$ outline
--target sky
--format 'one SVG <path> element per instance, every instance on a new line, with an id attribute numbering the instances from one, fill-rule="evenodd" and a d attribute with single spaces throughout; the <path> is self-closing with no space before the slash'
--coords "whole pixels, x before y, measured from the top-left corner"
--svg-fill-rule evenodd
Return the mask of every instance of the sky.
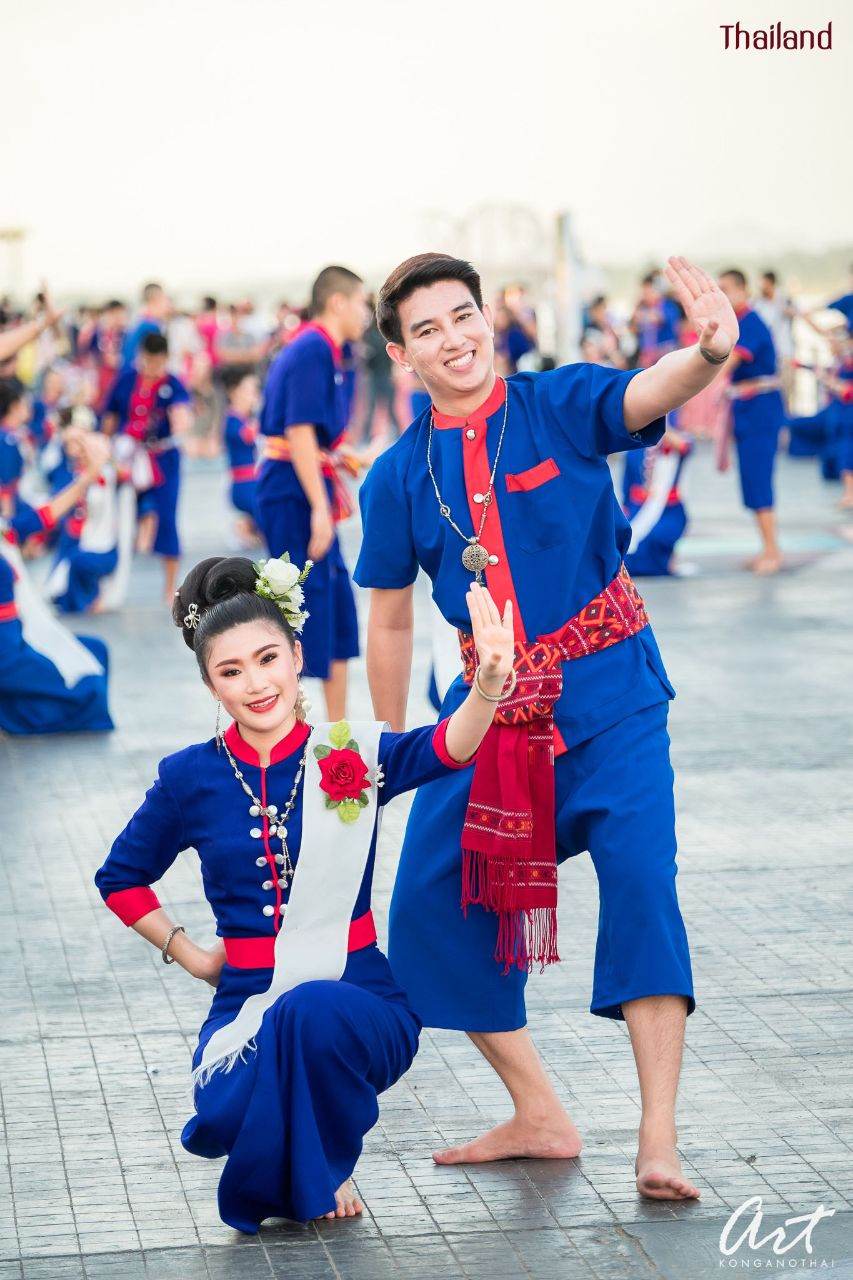
<path id="1" fill-rule="evenodd" d="M 570 210 L 581 251 L 593 262 L 649 261 L 673 252 L 822 250 L 852 239 L 853 175 L 843 144 L 853 46 L 851 9 L 830 0 L 482 0 L 204 0 L 153 0 L 120 7 L 112 0 L 29 0 L 25 7 L 5 0 L 3 98 L 8 119 L 0 132 L 0 227 L 25 227 L 22 282 L 28 289 L 45 276 L 57 292 L 128 293 L 151 276 L 177 290 L 306 278 L 331 260 L 376 277 L 411 252 L 452 245 L 455 221 L 482 205 L 524 205 L 549 232 L 557 211 Z M 822 27 L 833 18 L 832 52 L 724 52 L 720 23 Z M 517 232 L 511 220 L 495 233 L 509 242 Z M 8 279 L 8 255 L 0 244 L 1 269 Z"/>

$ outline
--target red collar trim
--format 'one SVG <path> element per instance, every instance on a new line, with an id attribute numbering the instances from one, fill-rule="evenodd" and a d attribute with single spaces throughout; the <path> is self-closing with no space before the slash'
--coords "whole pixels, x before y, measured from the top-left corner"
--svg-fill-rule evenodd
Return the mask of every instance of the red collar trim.
<path id="1" fill-rule="evenodd" d="M 326 329 L 321 325 L 313 321 L 309 321 L 302 326 L 296 336 L 301 336 L 305 333 L 310 332 L 314 332 L 320 335 L 326 342 L 331 350 L 334 362 L 338 366 L 342 365 L 343 357 L 342 348 L 338 345 Z"/>
<path id="2" fill-rule="evenodd" d="M 742 307 L 735 309 L 735 314 L 737 319 L 741 319 L 750 312 L 752 308 L 748 304 L 744 304 Z"/>
<path id="3" fill-rule="evenodd" d="M 270 765 L 278 763 L 296 752 L 305 742 L 310 732 L 310 727 L 304 722 L 297 721 L 292 730 L 272 748 L 270 759 Z M 234 756 L 243 763 L 260 767 L 260 759 L 257 751 L 242 738 L 237 724 L 235 721 L 224 734 L 224 740 Z"/>
<path id="4" fill-rule="evenodd" d="M 466 417 L 455 417 L 441 413 L 433 408 L 433 420 L 436 428 L 462 427 L 471 422 L 483 422 L 500 408 L 504 403 L 506 396 L 506 382 L 501 378 L 497 378 L 492 390 L 487 398 L 479 407 Z"/>

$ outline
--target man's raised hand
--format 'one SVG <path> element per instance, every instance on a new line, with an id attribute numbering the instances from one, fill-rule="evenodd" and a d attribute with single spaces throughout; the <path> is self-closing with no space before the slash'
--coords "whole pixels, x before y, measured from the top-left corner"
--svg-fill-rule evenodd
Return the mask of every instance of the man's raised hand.
<path id="1" fill-rule="evenodd" d="M 739 328 L 736 316 L 730 302 L 717 283 L 702 269 L 679 255 L 668 258 L 665 273 L 676 296 L 697 334 L 699 346 L 714 356 L 724 357 L 729 355 L 739 336 Z"/>

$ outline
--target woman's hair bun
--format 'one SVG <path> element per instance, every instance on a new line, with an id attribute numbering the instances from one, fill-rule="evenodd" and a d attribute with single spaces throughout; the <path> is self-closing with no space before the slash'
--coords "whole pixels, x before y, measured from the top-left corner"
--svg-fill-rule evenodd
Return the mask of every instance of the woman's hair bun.
<path id="1" fill-rule="evenodd" d="M 173 622 L 182 630 L 184 641 L 191 649 L 195 649 L 196 627 L 186 625 L 186 619 L 194 614 L 199 617 L 212 605 L 226 601 L 240 594 L 255 593 L 256 571 L 251 561 L 244 557 L 210 557 L 200 562 L 190 571 L 177 591 L 172 607 Z"/>

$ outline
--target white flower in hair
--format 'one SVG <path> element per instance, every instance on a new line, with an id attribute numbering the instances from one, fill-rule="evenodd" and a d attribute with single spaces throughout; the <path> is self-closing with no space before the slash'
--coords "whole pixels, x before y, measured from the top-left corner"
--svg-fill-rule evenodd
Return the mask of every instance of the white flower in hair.
<path id="1" fill-rule="evenodd" d="M 289 555 L 285 552 L 283 556 L 256 563 L 254 567 L 257 575 L 255 589 L 257 594 L 272 601 L 278 606 L 291 628 L 297 632 L 301 631 L 309 615 L 302 607 L 304 603 L 304 593 L 301 585 L 305 580 L 312 567 L 312 562 L 307 560 L 302 570 L 290 562 Z"/>
<path id="2" fill-rule="evenodd" d="M 269 587 L 278 593 L 283 594 L 287 592 L 299 582 L 300 570 L 286 558 L 270 559 L 258 564 L 258 577 L 264 580 Z"/>

